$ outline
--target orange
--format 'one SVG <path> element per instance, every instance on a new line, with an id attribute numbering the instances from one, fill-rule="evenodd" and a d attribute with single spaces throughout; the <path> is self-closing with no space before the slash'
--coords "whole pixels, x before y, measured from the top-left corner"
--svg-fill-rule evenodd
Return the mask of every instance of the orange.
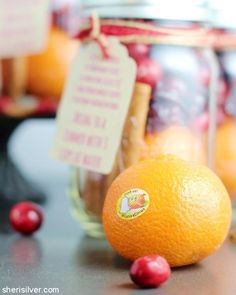
<path id="1" fill-rule="evenodd" d="M 222 180 L 228 190 L 228 191 L 232 198 L 236 199 L 236 121 L 232 118 L 228 117 L 222 125 L 218 129 L 216 135 L 216 150 L 215 154 L 216 158 L 216 171 L 219 176 Z"/>
<path id="2" fill-rule="evenodd" d="M 141 152 L 141 159 L 151 158 L 155 158 L 159 155 L 166 154 L 173 154 L 181 158 L 181 159 L 194 161 L 200 164 L 207 164 L 207 160 L 206 147 L 204 146 L 202 138 L 198 135 L 194 135 L 190 129 L 186 127 L 178 126 L 170 126 L 157 133 L 153 134 L 147 134 L 144 139 L 144 143 L 143 148 Z"/>
<path id="3" fill-rule="evenodd" d="M 227 235 L 231 220 L 231 203 L 227 191 L 218 177 L 209 169 L 205 166 L 190 162 L 168 155 L 164 155 L 156 159 L 150 159 L 142 161 L 130 167 L 117 177 L 108 190 L 103 209 L 103 223 L 104 231 L 109 242 L 116 252 L 125 258 L 131 260 L 147 255 L 160 255 L 166 258 L 172 267 L 187 265 L 196 263 L 214 252 L 222 243 Z M 139 208 L 134 209 L 129 206 L 129 199 L 139 198 L 141 194 L 145 201 Z"/>
<path id="4" fill-rule="evenodd" d="M 74 56 L 75 56 L 78 42 L 72 39 L 63 31 L 56 27 L 52 27 L 49 37 L 48 45 L 45 51 L 37 55 L 29 56 L 28 61 L 28 72 L 27 91 L 32 94 L 39 96 L 47 96 L 54 98 L 58 100 L 61 96 L 70 65 Z"/>

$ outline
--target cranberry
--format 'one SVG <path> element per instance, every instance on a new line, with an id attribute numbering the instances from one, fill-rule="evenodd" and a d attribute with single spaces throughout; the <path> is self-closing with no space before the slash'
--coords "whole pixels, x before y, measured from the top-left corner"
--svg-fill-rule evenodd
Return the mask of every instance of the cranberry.
<path id="1" fill-rule="evenodd" d="M 149 85 L 152 87 L 156 86 L 162 75 L 162 70 L 159 64 L 158 64 L 154 61 L 151 59 L 147 58 L 143 58 L 137 63 L 138 67 L 137 72 L 137 76 L 136 80 L 139 82 L 141 82 Z"/>
<path id="2" fill-rule="evenodd" d="M 42 223 L 43 219 L 43 214 L 41 208 L 37 205 L 31 202 L 26 201 L 28 202 L 22 202 L 17 204 L 11 209 L 9 217 L 12 227 L 17 231 L 25 235 L 30 235 L 32 234 L 39 229 Z"/>
<path id="3" fill-rule="evenodd" d="M 11 103 L 10 99 L 7 97 L 1 97 L 0 100 L 0 112 L 4 112 L 9 106 Z"/>
<path id="4" fill-rule="evenodd" d="M 155 255 L 150 255 L 152 256 L 147 256 L 139 258 L 133 262 L 133 263 L 130 269 L 130 276 L 133 282 L 139 286 L 143 288 L 152 288 L 157 287 L 164 283 L 169 277 L 171 272 L 170 267 L 167 261 L 163 257 Z"/>
<path id="5" fill-rule="evenodd" d="M 42 114 L 55 113 L 57 108 L 57 105 L 55 101 L 53 101 L 49 98 L 46 97 L 39 101 L 39 102 L 36 110 L 37 114 Z"/>
<path id="6" fill-rule="evenodd" d="M 131 43 L 126 45 L 127 48 L 130 56 L 131 57 L 135 60 L 138 61 L 143 58 L 148 56 L 150 50 L 150 46 L 145 44 L 135 43 Z"/>

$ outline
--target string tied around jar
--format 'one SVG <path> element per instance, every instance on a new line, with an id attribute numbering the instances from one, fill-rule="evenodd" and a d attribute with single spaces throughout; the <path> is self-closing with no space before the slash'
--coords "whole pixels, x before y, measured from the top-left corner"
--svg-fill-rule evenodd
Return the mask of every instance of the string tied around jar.
<path id="1" fill-rule="evenodd" d="M 90 18 L 90 22 L 91 30 L 90 35 L 93 40 L 98 44 L 102 52 L 102 54 L 105 59 L 109 58 L 108 45 L 107 39 L 105 35 L 106 34 L 101 33 L 101 30 L 100 19 L 97 13 L 95 11 Z"/>
<path id="2" fill-rule="evenodd" d="M 131 43 L 156 44 L 180 45 L 198 47 L 213 47 L 216 41 L 216 36 L 215 31 L 209 28 L 203 27 L 198 24 L 193 24 L 189 26 L 179 28 L 174 26 L 167 26 L 150 21 L 130 20 L 104 19 L 99 19 L 98 15 L 95 12 L 86 24 L 74 37 L 78 39 L 82 42 L 88 42 L 92 40 L 96 40 L 104 52 L 106 57 L 108 52 L 107 47 L 107 37 L 116 37 L 121 42 L 127 44 Z"/>

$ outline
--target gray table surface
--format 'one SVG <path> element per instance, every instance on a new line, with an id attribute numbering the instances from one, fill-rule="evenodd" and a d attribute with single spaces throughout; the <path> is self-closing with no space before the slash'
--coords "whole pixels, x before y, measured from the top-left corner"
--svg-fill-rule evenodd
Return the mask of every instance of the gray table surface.
<path id="1" fill-rule="evenodd" d="M 53 123 L 48 121 L 42 124 L 37 122 L 28 123 L 20 128 L 10 146 L 12 156 L 28 177 L 44 189 L 48 197 L 48 201 L 44 208 L 45 214 L 45 222 L 43 228 L 32 238 L 25 238 L 13 233 L 0 233 L 0 295 L 2 287 L 24 287 L 28 286 L 36 288 L 59 288 L 60 294 L 71 295 L 115 294 L 123 295 L 127 294 L 184 295 L 236 295 L 236 246 L 228 242 L 216 253 L 198 265 L 173 270 L 172 275 L 168 282 L 159 289 L 145 290 L 140 290 L 131 283 L 128 274 L 129 264 L 115 255 L 105 241 L 92 239 L 85 237 L 78 224 L 72 219 L 69 209 L 69 203 L 66 193 L 68 174 L 67 167 L 48 158 L 47 151 L 50 145 L 54 129 Z"/>

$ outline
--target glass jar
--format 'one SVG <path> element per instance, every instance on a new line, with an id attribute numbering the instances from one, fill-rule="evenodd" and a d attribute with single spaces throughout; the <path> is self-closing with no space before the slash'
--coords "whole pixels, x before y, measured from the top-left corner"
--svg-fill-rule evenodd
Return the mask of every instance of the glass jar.
<path id="1" fill-rule="evenodd" d="M 208 145 L 208 136 L 214 136 L 215 101 L 213 94 L 209 101 L 210 86 L 214 81 L 212 71 L 216 68 L 214 56 L 210 49 L 204 49 L 201 44 L 207 45 L 208 38 L 202 24 L 206 17 L 204 4 L 197 1 L 178 1 L 178 10 L 174 9 L 172 1 L 170 6 L 166 2 L 162 4 L 154 1 L 104 1 L 99 6 L 96 1 L 84 1 L 84 14 L 89 16 L 95 9 L 101 18 L 100 23 L 100 31 L 106 35 L 116 35 L 126 47 L 129 54 L 137 63 L 137 74 L 133 97 L 131 101 L 123 132 L 123 136 L 112 171 L 108 175 L 104 175 L 82 169 L 75 169 L 71 179 L 70 194 L 74 216 L 78 219 L 87 234 L 98 238 L 103 235 L 101 221 L 103 203 L 108 189 L 114 178 L 131 165 L 146 158 L 155 157 L 161 154 L 173 154 L 183 159 L 207 165 L 210 155 L 211 145 Z M 182 2 L 183 10 L 179 9 Z"/>
<path id="2" fill-rule="evenodd" d="M 230 195 L 232 200 L 236 201 L 236 143 L 235 139 L 236 129 L 236 46 L 235 50 L 224 50 L 218 52 L 219 59 L 221 63 L 223 75 L 220 86 L 220 90 L 222 94 L 218 100 L 218 111 L 221 115 L 221 119 L 217 129 L 216 135 L 216 139 L 215 168 L 217 173 L 220 177 L 224 183 Z M 235 39 L 235 46 L 236 44 L 236 33 L 234 37 Z"/>
<path id="3" fill-rule="evenodd" d="M 215 162 L 215 170 L 224 183 L 234 203 L 236 199 L 236 142 L 235 138 L 236 130 L 236 22 L 234 12 L 234 6 L 230 3 L 222 3 L 217 0 L 211 2 L 212 8 L 212 26 L 216 29 L 219 36 L 217 39 L 216 50 L 220 62 L 221 70 L 221 78 L 219 82 L 219 92 L 217 104 L 218 122 L 216 137 Z"/>

